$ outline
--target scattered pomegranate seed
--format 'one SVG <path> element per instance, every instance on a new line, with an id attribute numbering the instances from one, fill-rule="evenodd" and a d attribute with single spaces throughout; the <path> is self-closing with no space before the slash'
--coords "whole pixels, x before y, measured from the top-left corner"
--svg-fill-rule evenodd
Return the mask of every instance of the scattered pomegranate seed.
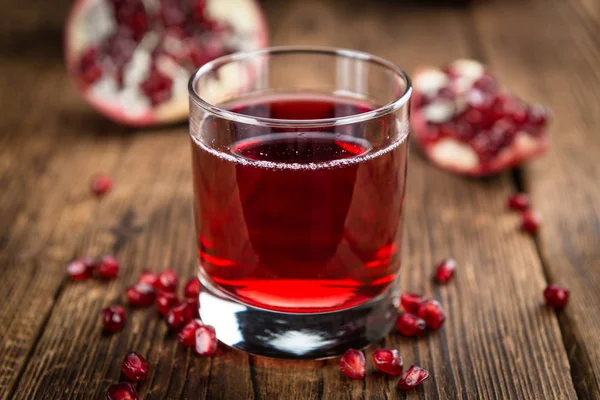
<path id="1" fill-rule="evenodd" d="M 123 383 L 112 384 L 108 389 L 106 393 L 106 400 L 139 400 L 137 392 L 133 385 L 129 383 L 121 382 Z"/>
<path id="2" fill-rule="evenodd" d="M 101 196 L 107 193 L 112 187 L 112 179 L 107 175 L 98 175 L 93 178 L 91 184 L 91 189 L 96 196 Z"/>
<path id="3" fill-rule="evenodd" d="M 125 357 L 123 361 L 121 369 L 124 374 L 131 380 L 138 381 L 142 381 L 146 379 L 148 374 L 149 367 L 147 362 L 142 356 L 135 352 L 129 352 Z"/>
<path id="4" fill-rule="evenodd" d="M 345 352 L 340 361 L 340 365 L 341 371 L 344 375 L 352 379 L 364 379 L 366 375 L 366 361 L 364 355 L 360 350 L 350 349 Z"/>
<path id="5" fill-rule="evenodd" d="M 99 263 L 96 267 L 96 272 L 99 277 L 106 279 L 113 279 L 117 277 L 119 270 L 120 265 L 118 261 L 113 257 L 108 255 L 104 255 L 101 259 Z"/>
<path id="6" fill-rule="evenodd" d="M 152 286 L 145 284 L 139 283 L 126 289 L 126 295 L 129 303 L 134 306 L 139 307 L 146 307 L 150 306 L 154 302 L 155 296 L 155 292 Z"/>
<path id="7" fill-rule="evenodd" d="M 442 261 L 436 265 L 435 270 L 435 278 L 438 283 L 443 284 L 447 283 L 453 278 L 457 263 L 454 259 L 449 258 Z"/>
<path id="8" fill-rule="evenodd" d="M 195 347 L 196 351 L 199 355 L 206 356 L 210 356 L 215 354 L 217 350 L 218 345 L 218 341 L 216 337 L 216 333 L 214 327 L 207 325 L 202 325 L 196 329 Z"/>
<path id="9" fill-rule="evenodd" d="M 422 319 L 415 315 L 410 313 L 402 313 L 398 318 L 396 322 L 396 327 L 399 332 L 404 336 L 412 337 L 415 336 L 419 336 L 425 333 L 427 326 L 426 322 Z"/>
<path id="10" fill-rule="evenodd" d="M 181 304 L 170 309 L 167 315 L 167 324 L 170 330 L 174 331 L 178 331 L 182 329 L 185 324 L 193 318 L 188 309 L 188 305 L 185 302 Z"/>
<path id="11" fill-rule="evenodd" d="M 527 210 L 522 213 L 521 230 L 533 234 L 535 234 L 537 231 L 541 222 L 541 216 L 538 212 Z"/>
<path id="12" fill-rule="evenodd" d="M 199 280 L 195 277 L 191 279 L 190 279 L 186 285 L 184 291 L 184 297 L 189 298 L 197 298 L 199 295 L 200 288 L 200 284 Z"/>
<path id="13" fill-rule="evenodd" d="M 157 310 L 161 315 L 166 316 L 173 307 L 178 306 L 180 302 L 175 293 L 167 292 L 159 292 L 157 296 L 156 295 L 156 300 Z"/>
<path id="14" fill-rule="evenodd" d="M 398 388 L 404 390 L 411 390 L 419 385 L 429 377 L 429 372 L 415 365 L 411 365 L 407 371 L 402 375 L 397 385 Z"/>
<path id="15" fill-rule="evenodd" d="M 181 344 L 188 347 L 194 346 L 196 342 L 196 331 L 199 327 L 203 325 L 199 319 L 195 319 L 188 322 L 179 333 L 178 337 Z"/>
<path id="16" fill-rule="evenodd" d="M 187 298 L 186 297 L 185 302 L 187 304 L 186 311 L 191 318 L 199 318 L 199 302 L 197 298 Z"/>
<path id="17" fill-rule="evenodd" d="M 103 309 L 101 315 L 102 313 L 102 318 L 103 326 L 104 330 L 110 332 L 115 332 L 119 331 L 124 327 L 126 320 L 126 313 L 122 306 L 115 305 Z"/>
<path id="18" fill-rule="evenodd" d="M 569 294 L 569 290 L 566 288 L 556 284 L 551 284 L 545 289 L 543 294 L 547 305 L 554 308 L 561 308 L 565 306 L 568 300 Z"/>
<path id="19" fill-rule="evenodd" d="M 175 292 L 177 289 L 178 281 L 178 277 L 177 273 L 173 270 L 166 270 L 158 275 L 158 279 L 156 285 L 157 290 L 161 291 L 170 292 Z"/>
<path id="20" fill-rule="evenodd" d="M 519 210 L 523 211 L 529 208 L 529 200 L 528 196 L 524 193 L 517 193 L 509 197 L 507 202 L 508 208 L 515 210 Z"/>
<path id="21" fill-rule="evenodd" d="M 138 283 L 142 283 L 151 286 L 155 289 L 157 288 L 158 278 L 157 274 L 147 270 L 143 270 L 138 280 Z"/>
<path id="22" fill-rule="evenodd" d="M 403 368 L 403 358 L 401 357 L 396 349 L 379 349 L 374 351 L 372 356 L 373 362 L 377 369 L 381 371 L 390 375 L 401 375 Z"/>
<path id="23" fill-rule="evenodd" d="M 413 293 L 406 292 L 401 294 L 400 298 L 400 302 L 403 309 L 408 313 L 417 314 L 420 306 L 426 299 L 421 295 Z"/>
<path id="24" fill-rule="evenodd" d="M 67 265 L 67 272 L 71 280 L 76 281 L 80 281 L 89 279 L 92 275 L 95 265 L 93 261 L 89 258 L 81 258 L 73 261 Z"/>
<path id="25" fill-rule="evenodd" d="M 419 309 L 418 316 L 425 321 L 428 327 L 432 329 L 437 329 L 442 326 L 444 322 L 446 317 L 443 309 L 440 303 L 436 300 L 428 300 L 422 304 Z"/>

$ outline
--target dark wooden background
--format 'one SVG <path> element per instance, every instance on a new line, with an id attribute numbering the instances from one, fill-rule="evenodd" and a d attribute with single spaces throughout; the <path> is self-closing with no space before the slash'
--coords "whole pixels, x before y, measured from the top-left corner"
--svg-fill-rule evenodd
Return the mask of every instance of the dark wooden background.
<path id="1" fill-rule="evenodd" d="M 264 0 L 273 44 L 320 44 L 362 49 L 390 59 L 411 71 L 419 64 L 440 64 L 459 57 L 473 57 L 487 62 L 504 83 L 526 99 L 543 102 L 553 108 L 556 119 L 551 129 L 553 148 L 546 156 L 516 171 L 485 180 L 462 179 L 430 166 L 414 150 L 410 159 L 402 288 L 440 299 L 450 316 L 441 331 L 414 341 L 392 334 L 380 345 L 399 348 L 407 364 L 416 363 L 432 371 L 432 378 L 408 396 L 394 389 L 396 380 L 375 374 L 360 382 L 342 378 L 337 361 L 287 362 L 257 358 L 226 349 L 215 358 L 202 358 L 179 346 L 152 310 L 131 312 L 126 330 L 113 336 L 101 336 L 100 308 L 123 301 L 124 288 L 144 269 L 176 268 L 183 276 L 191 276 L 195 268 L 191 206 L 191 175 L 186 125 L 140 131 L 121 127 L 100 117 L 82 102 L 67 79 L 62 59 L 62 24 L 69 6 L 68 0 L 0 0 L 0 370 L 0 399 L 102 399 L 109 384 L 119 381 L 122 356 L 131 349 L 146 355 L 151 365 L 150 379 L 138 387 L 143 399 L 212 398 L 237 399 L 393 399 L 600 399 L 600 37 L 600 2 L 596 0 L 512 0 L 480 1 L 469 7 L 409 5 L 402 1 L 364 0 Z M 120 278 L 112 282 L 68 283 L 64 267 L 71 258 L 114 251 L 124 266 Z M 536 239 L 517 232 L 518 216 L 505 210 L 505 198 L 518 189 L 525 190 L 546 219 Z M 558 313 L 542 306 L 541 292 L 548 282 L 558 282 L 571 288 L 570 305 Z M 461 263 L 456 280 L 443 288 L 430 283 L 433 261 L 452 255 Z M 115 189 L 101 201 L 89 195 L 89 179 L 100 171 L 114 176 Z"/>

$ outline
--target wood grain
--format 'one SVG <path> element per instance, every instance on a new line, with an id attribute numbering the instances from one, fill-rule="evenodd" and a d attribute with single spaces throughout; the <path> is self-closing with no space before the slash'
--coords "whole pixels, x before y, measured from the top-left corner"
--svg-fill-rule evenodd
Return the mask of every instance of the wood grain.
<path id="1" fill-rule="evenodd" d="M 143 399 L 210 398 L 245 399 L 350 399 L 417 398 L 564 399 L 598 392 L 598 326 L 586 324 L 588 319 L 598 320 L 597 274 L 598 250 L 598 166 L 592 162 L 599 143 L 592 128 L 599 123 L 593 110 L 598 94 L 583 90 L 588 83 L 598 84 L 598 52 L 592 19 L 584 19 L 593 2 L 577 0 L 572 7 L 550 0 L 552 7 L 541 9 L 541 1 L 481 4 L 473 14 L 465 8 L 407 6 L 395 1 L 365 1 L 269 0 L 262 3 L 267 13 L 273 44 L 321 44 L 362 49 L 393 60 L 410 71 L 420 64 L 440 64 L 458 57 L 486 55 L 503 78 L 525 95 L 547 99 L 555 109 L 565 107 L 555 128 L 569 133 L 558 138 L 561 149 L 525 170 L 527 186 L 547 218 L 539 240 L 544 262 L 539 257 L 535 241 L 517 231 L 518 216 L 504 211 L 504 200 L 516 188 L 510 174 L 483 181 L 456 178 L 427 164 L 413 148 L 409 171 L 403 275 L 403 288 L 441 299 L 450 318 L 440 331 L 418 340 L 409 340 L 392 333 L 380 346 L 399 348 L 407 364 L 416 363 L 432 371 L 432 378 L 408 396 L 395 390 L 396 380 L 373 373 L 364 381 L 349 381 L 339 374 L 338 360 L 295 362 L 259 358 L 222 348 L 218 357 L 202 358 L 179 346 L 153 310 L 131 310 L 125 331 L 113 336 L 101 335 L 100 308 L 124 301 L 123 293 L 143 269 L 176 268 L 184 278 L 192 275 L 195 265 L 189 144 L 185 125 L 134 132 L 106 121 L 84 106 L 67 81 L 60 56 L 60 28 L 69 3 L 64 0 L 45 8 L 39 0 L 15 11 L 1 29 L 0 92 L 12 94 L 0 97 L 0 183 L 6 194 L 0 198 L 0 296 L 5 300 L 0 315 L 0 399 L 101 399 L 107 387 L 122 378 L 119 367 L 125 352 L 135 350 L 146 356 L 151 366 L 150 378 L 138 387 Z M 71 258 L 113 251 L 124 265 L 119 280 L 109 283 L 93 281 L 75 284 L 65 281 L 64 266 Z M 540 294 L 546 283 L 546 275 L 573 288 L 572 304 L 560 315 L 541 307 Z M 527 35 L 524 27 L 511 30 L 513 41 L 505 43 L 502 22 L 514 19 L 522 24 L 537 19 L 538 26 L 562 26 L 549 41 Z M 441 288 L 430 282 L 434 261 L 453 255 L 461 266 L 453 284 Z M 109 172 L 115 179 L 115 189 L 100 201 L 88 195 L 89 178 L 96 172 Z M 33 45 L 39 52 L 15 52 L 23 43 Z M 563 77 L 575 65 L 583 75 Z M 586 160 L 573 165 L 573 155 L 586 154 Z M 563 205 L 578 207 L 574 217 Z M 581 27 L 564 25 L 579 20 Z M 562 201 L 543 202 L 548 197 Z"/>
<path id="2" fill-rule="evenodd" d="M 600 125 L 600 73 L 598 69 L 600 62 L 600 4 L 596 1 L 547 1 L 531 1 L 524 4 L 496 2 L 476 10 L 475 20 L 490 63 L 510 87 L 516 87 L 524 97 L 542 102 L 552 108 L 555 117 L 551 131 L 553 148 L 545 157 L 524 168 L 524 182 L 536 208 L 544 215 L 544 221 L 538 239 L 538 243 L 549 281 L 567 286 L 571 291 L 570 304 L 558 315 L 571 365 L 574 383 L 580 398 L 600 399 L 600 291 L 600 185 L 600 165 L 597 158 L 600 153 L 600 137 L 597 130 Z M 507 31 L 500 21 L 508 17 L 512 18 L 511 29 Z"/>

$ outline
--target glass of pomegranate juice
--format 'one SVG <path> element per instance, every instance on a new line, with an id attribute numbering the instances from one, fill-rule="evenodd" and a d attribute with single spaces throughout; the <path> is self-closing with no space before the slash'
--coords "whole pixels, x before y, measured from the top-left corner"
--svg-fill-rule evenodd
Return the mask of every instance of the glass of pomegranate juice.
<path id="1" fill-rule="evenodd" d="M 193 169 L 194 203 L 200 283 L 200 315 L 204 323 L 215 326 L 218 339 L 227 345 L 258 355 L 281 358 L 311 359 L 337 355 L 349 348 L 361 348 L 382 338 L 390 331 L 395 319 L 401 261 L 402 220 L 408 153 L 408 103 L 411 91 L 410 77 L 391 62 L 362 52 L 320 47 L 279 47 L 229 55 L 205 64 L 190 79 L 190 128 Z"/>

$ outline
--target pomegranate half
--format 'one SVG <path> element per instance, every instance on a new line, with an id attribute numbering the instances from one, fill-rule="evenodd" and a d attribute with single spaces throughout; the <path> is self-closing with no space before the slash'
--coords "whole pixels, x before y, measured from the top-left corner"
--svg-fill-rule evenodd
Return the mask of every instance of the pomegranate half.
<path id="1" fill-rule="evenodd" d="M 457 60 L 442 69 L 431 67 L 419 69 L 414 75 L 414 92 L 411 109 L 413 130 L 417 145 L 432 162 L 441 167 L 457 173 L 472 176 L 486 176 L 508 169 L 544 152 L 549 146 L 546 133 L 549 115 L 548 109 L 540 105 L 529 105 L 500 87 L 497 81 L 481 63 L 473 60 Z"/>
<path id="2" fill-rule="evenodd" d="M 76 0 L 69 15 L 65 29 L 64 51 L 68 70 L 77 87 L 90 105 L 114 121 L 131 126 L 147 126 L 184 120 L 188 114 L 187 83 L 192 72 L 205 63 L 215 58 L 238 51 L 265 47 L 267 43 L 267 28 L 263 14 L 255 0 Z"/>

